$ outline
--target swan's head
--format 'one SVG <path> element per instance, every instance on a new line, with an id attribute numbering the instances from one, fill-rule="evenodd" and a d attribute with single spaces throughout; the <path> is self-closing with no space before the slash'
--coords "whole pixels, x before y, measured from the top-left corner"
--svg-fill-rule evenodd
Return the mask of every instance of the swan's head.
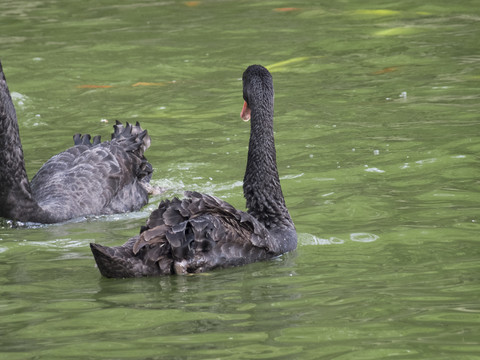
<path id="1" fill-rule="evenodd" d="M 251 109 L 261 104 L 265 105 L 271 103 L 273 106 L 273 97 L 274 93 L 273 86 L 273 80 L 269 71 L 264 67 L 260 65 L 251 65 L 243 72 L 243 92 L 244 104 L 240 116 L 245 121 L 249 121 L 251 117 Z"/>

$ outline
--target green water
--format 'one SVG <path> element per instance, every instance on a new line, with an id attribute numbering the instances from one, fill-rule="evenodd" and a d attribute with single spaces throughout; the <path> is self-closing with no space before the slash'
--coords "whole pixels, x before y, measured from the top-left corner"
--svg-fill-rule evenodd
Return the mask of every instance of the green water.
<path id="1" fill-rule="evenodd" d="M 480 114 L 480 4 L 476 1 L 253 1 L 202 0 L 197 2 L 167 1 L 47 1 L 3 0 L 0 15 L 0 56 L 17 109 L 27 169 L 31 178 L 46 159 L 72 145 L 72 134 L 87 131 L 108 138 L 114 120 L 140 121 L 153 138 L 147 156 L 155 169 L 153 183 L 170 188 L 165 195 L 155 197 L 141 212 L 35 228 L 12 228 L 4 221 L 0 230 L 0 359 L 480 359 Z M 179 196 L 189 188 L 217 195 L 243 210 L 242 183 L 250 127 L 238 118 L 243 103 L 240 77 L 247 64 L 271 65 L 276 91 L 276 139 L 278 164 L 286 201 L 299 232 L 299 250 L 273 261 L 194 276 L 120 280 L 102 279 L 87 245 L 89 241 L 116 246 L 135 234 L 162 197 Z"/>

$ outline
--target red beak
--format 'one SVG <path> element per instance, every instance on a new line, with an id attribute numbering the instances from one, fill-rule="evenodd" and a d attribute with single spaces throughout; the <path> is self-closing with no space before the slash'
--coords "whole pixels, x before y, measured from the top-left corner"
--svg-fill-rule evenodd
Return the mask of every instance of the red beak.
<path id="1" fill-rule="evenodd" d="M 248 105 L 246 101 L 245 101 L 240 115 L 243 121 L 249 121 L 251 117 L 251 110 Z"/>

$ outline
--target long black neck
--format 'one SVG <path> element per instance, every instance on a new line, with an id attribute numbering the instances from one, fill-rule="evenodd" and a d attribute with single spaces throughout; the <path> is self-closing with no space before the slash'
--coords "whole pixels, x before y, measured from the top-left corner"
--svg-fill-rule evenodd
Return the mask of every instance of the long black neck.
<path id="1" fill-rule="evenodd" d="M 0 62 L 0 217 L 22 221 L 44 222 L 48 222 L 48 215 L 41 209 L 33 198 L 25 167 L 23 152 L 19 134 L 17 119 L 15 110 L 4 75 L 2 67 Z"/>
<path id="2" fill-rule="evenodd" d="M 277 229 L 294 228 L 293 222 L 286 207 L 280 183 L 276 162 L 276 153 L 274 141 L 273 122 L 273 94 L 269 97 L 265 97 L 256 107 L 255 104 L 250 105 L 251 111 L 251 130 L 247 164 L 243 187 L 246 200 L 246 204 L 249 213 L 253 215 L 269 229 Z"/>

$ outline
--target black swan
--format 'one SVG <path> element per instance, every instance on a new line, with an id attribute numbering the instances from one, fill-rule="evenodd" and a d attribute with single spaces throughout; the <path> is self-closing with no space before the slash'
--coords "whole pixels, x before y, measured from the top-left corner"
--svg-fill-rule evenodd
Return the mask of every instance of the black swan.
<path id="1" fill-rule="evenodd" d="M 74 139 L 74 146 L 63 152 L 54 156 L 44 164 L 29 184 L 26 172 L 15 109 L 8 88 L 1 63 L 0 64 L 0 217 L 23 222 L 48 223 L 56 223 L 88 215 L 97 215 L 136 211 L 148 202 L 148 193 L 152 188 L 149 184 L 152 168 L 143 155 L 144 151 L 150 146 L 150 137 L 139 125 L 133 126 L 127 123 L 125 127 L 119 122 L 115 125 L 111 141 L 100 142 L 100 137 L 96 136 L 91 144 L 89 135 L 75 134 Z"/>
<path id="2" fill-rule="evenodd" d="M 104 277 L 118 278 L 178 274 L 198 273 L 214 269 L 242 265 L 272 258 L 295 249 L 297 245 L 297 237 L 294 225 L 284 201 L 276 163 L 276 154 L 274 142 L 273 121 L 274 94 L 272 78 L 267 69 L 259 65 L 252 65 L 243 73 L 243 95 L 245 102 L 240 116 L 247 122 L 251 116 L 251 130 L 246 171 L 243 186 L 248 212 L 239 211 L 226 202 L 213 196 L 194 192 L 185 192 L 185 198 L 162 201 L 157 209 L 153 211 L 139 235 L 132 238 L 123 245 L 115 247 L 107 247 L 94 243 L 90 244 L 97 266 Z"/>

